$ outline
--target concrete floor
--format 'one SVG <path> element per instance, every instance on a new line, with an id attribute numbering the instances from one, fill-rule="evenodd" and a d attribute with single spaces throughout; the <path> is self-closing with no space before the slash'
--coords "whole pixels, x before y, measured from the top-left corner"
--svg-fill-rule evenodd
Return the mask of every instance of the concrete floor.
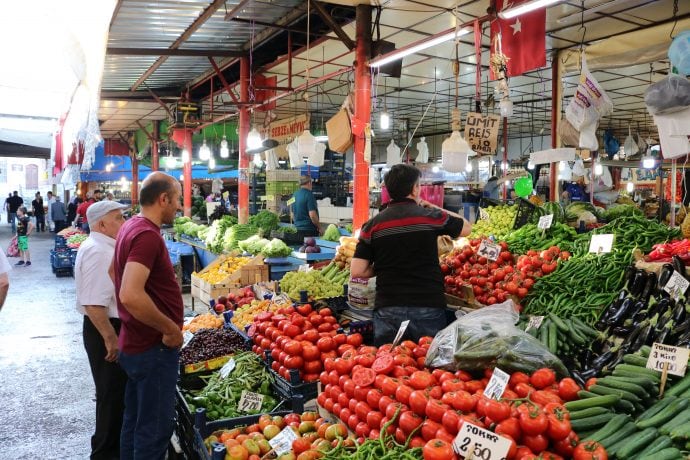
<path id="1" fill-rule="evenodd" d="M 88 459 L 90 451 L 90 439 L 95 418 L 94 388 L 81 335 L 82 317 L 75 309 L 75 290 L 73 277 L 57 278 L 51 271 L 48 251 L 54 247 L 54 236 L 48 232 L 30 236 L 31 267 L 15 267 L 10 274 L 10 290 L 5 304 L 0 314 L 0 460 L 37 459 Z M 9 226 L 3 222 L 0 226 L 0 245 L 5 249 L 12 235 Z M 185 295 L 185 306 L 191 306 L 191 296 Z M 13 265 L 18 259 L 10 257 L 10 261 Z"/>

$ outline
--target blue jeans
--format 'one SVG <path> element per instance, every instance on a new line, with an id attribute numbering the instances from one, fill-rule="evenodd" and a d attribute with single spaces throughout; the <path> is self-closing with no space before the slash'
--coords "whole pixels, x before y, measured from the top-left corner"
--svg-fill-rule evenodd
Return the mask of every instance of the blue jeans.
<path id="1" fill-rule="evenodd" d="M 125 409 L 120 440 L 120 455 L 122 460 L 165 460 L 168 445 L 174 429 L 175 403 L 175 391 L 179 370 L 179 350 L 166 347 L 161 343 L 140 354 L 119 353 L 119 362 L 128 377 L 125 393 Z"/>
<path id="2" fill-rule="evenodd" d="M 375 308 L 373 316 L 374 328 L 374 342 L 377 347 L 393 341 L 402 321 L 411 320 L 401 340 L 412 340 L 416 342 L 423 336 L 435 337 L 436 333 L 447 326 L 447 319 L 445 309 L 441 307 L 392 306 L 388 307 Z"/>
<path id="3" fill-rule="evenodd" d="M 9 212 L 8 215 L 8 220 L 10 224 L 12 229 L 12 233 L 16 233 L 16 216 L 17 218 L 16 212 Z"/>

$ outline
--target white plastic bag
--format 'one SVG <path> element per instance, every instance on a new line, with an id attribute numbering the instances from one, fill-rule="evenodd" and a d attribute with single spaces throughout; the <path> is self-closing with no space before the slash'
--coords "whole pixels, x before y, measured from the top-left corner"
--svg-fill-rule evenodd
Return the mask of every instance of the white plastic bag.
<path id="1" fill-rule="evenodd" d="M 302 159 L 298 152 L 297 143 L 296 139 L 287 146 L 287 147 L 291 168 L 301 168 L 304 164 Z"/>
<path id="2" fill-rule="evenodd" d="M 690 82 L 685 77 L 672 74 L 659 81 L 650 85 L 645 92 L 645 103 L 650 114 L 654 115 L 664 113 L 671 113 L 675 111 L 685 109 L 690 103 Z"/>
<path id="3" fill-rule="evenodd" d="M 593 151 L 597 151 L 599 146 L 598 139 L 596 135 L 596 130 L 599 123 L 595 122 L 590 124 L 584 125 L 580 127 L 579 148 L 585 149 Z"/>
<path id="4" fill-rule="evenodd" d="M 325 161 L 325 149 L 326 149 L 325 145 L 321 143 L 316 143 L 314 152 L 309 155 L 307 163 L 312 166 L 319 167 L 323 166 Z"/>
<path id="5" fill-rule="evenodd" d="M 425 140 L 425 137 L 422 137 L 417 145 L 418 154 L 415 161 L 418 163 L 428 163 L 429 155 L 428 145 Z"/>
<path id="6" fill-rule="evenodd" d="M 266 171 L 271 171 L 279 169 L 279 164 L 277 156 L 274 149 L 271 149 L 265 152 L 266 160 Z"/>
<path id="7" fill-rule="evenodd" d="M 629 131 L 628 135 L 625 140 L 623 146 L 626 158 L 635 154 L 640 150 L 632 135 L 631 130 L 629 125 L 627 130 Z"/>
<path id="8" fill-rule="evenodd" d="M 391 139 L 391 141 L 386 150 L 387 154 L 386 158 L 388 158 L 386 162 L 388 167 L 391 167 L 397 164 L 400 164 L 401 162 L 400 148 L 395 144 L 394 140 Z"/>
<path id="9" fill-rule="evenodd" d="M 597 123 L 600 118 L 611 113 L 613 108 L 613 104 L 609 97 L 593 75 L 589 72 L 584 52 L 582 55 L 582 69 L 579 80 L 579 83 L 574 95 L 566 109 L 566 117 L 576 130 L 582 131 L 583 127 Z"/>

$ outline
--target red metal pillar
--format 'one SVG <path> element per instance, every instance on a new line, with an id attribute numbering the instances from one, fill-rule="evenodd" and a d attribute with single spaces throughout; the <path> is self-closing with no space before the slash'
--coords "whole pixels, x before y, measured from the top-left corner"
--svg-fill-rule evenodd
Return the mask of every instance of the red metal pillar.
<path id="1" fill-rule="evenodd" d="M 501 164 L 502 176 L 506 176 L 508 173 L 508 118 L 503 116 L 503 156 Z M 503 184 L 503 199 L 506 200 L 508 199 L 508 195 L 507 191 L 508 185 L 505 181 Z M 503 168 L 505 164 L 505 169 Z"/>
<path id="2" fill-rule="evenodd" d="M 134 153 L 131 157 L 131 182 L 130 186 L 131 198 L 131 202 L 133 206 L 138 204 L 138 184 L 139 186 L 138 178 L 139 174 L 138 173 L 138 159 Z"/>
<path id="3" fill-rule="evenodd" d="M 250 128 L 249 110 L 245 104 L 249 102 L 249 62 L 247 57 L 240 58 L 240 102 L 244 104 L 240 106 L 239 123 L 239 159 L 238 182 L 238 219 L 239 223 L 247 223 L 248 219 L 249 199 L 249 163 L 246 151 L 246 146 L 247 138 Z"/>
<path id="4" fill-rule="evenodd" d="M 558 143 L 557 130 L 560 113 L 559 107 L 560 105 L 560 92 L 561 84 L 559 74 L 559 60 L 556 54 L 552 60 L 552 98 L 551 102 L 552 106 L 551 123 L 551 148 L 558 148 Z M 558 165 L 555 163 L 550 163 L 549 183 L 550 201 L 559 201 L 558 180 Z"/>
<path id="5" fill-rule="evenodd" d="M 153 123 L 152 138 L 153 138 L 152 145 L 151 153 L 152 157 L 152 162 L 151 167 L 152 171 L 158 171 L 159 167 L 159 150 L 158 146 L 159 136 L 159 120 L 153 120 L 152 125 Z"/>
<path id="6" fill-rule="evenodd" d="M 355 79 L 354 83 L 355 91 L 355 111 L 354 116 L 362 123 L 370 123 L 371 117 L 371 83 L 368 63 L 371 53 L 371 6 L 359 4 L 356 8 L 356 46 Z M 365 160 L 364 155 L 366 140 L 364 136 L 355 136 L 354 145 L 354 188 L 353 211 L 353 229 L 359 229 L 369 218 L 369 165 Z"/>
<path id="7" fill-rule="evenodd" d="M 183 151 L 187 151 L 187 155 L 183 154 L 183 176 L 182 180 L 183 196 L 183 208 L 184 216 L 191 218 L 192 198 L 192 166 L 191 162 L 192 154 L 192 129 L 175 129 L 173 133 L 173 137 L 179 145 L 179 138 L 183 139 L 182 145 Z"/>

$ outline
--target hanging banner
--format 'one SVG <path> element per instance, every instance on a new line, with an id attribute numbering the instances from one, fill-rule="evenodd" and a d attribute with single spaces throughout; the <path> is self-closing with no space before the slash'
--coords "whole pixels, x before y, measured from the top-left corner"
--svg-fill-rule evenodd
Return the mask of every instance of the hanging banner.
<path id="1" fill-rule="evenodd" d="M 484 116 L 479 113 L 469 112 L 467 116 L 465 127 L 465 139 L 469 144 L 473 151 L 480 155 L 489 155 L 495 153 L 498 143 L 498 133 L 500 125 L 501 117 L 497 115 L 492 115 Z"/>
<path id="2" fill-rule="evenodd" d="M 303 114 L 297 116 L 272 122 L 267 128 L 258 127 L 262 139 L 271 139 L 275 140 L 280 144 L 274 150 L 279 159 L 287 159 L 288 155 L 287 146 L 306 129 L 309 127 L 309 114 Z"/>

